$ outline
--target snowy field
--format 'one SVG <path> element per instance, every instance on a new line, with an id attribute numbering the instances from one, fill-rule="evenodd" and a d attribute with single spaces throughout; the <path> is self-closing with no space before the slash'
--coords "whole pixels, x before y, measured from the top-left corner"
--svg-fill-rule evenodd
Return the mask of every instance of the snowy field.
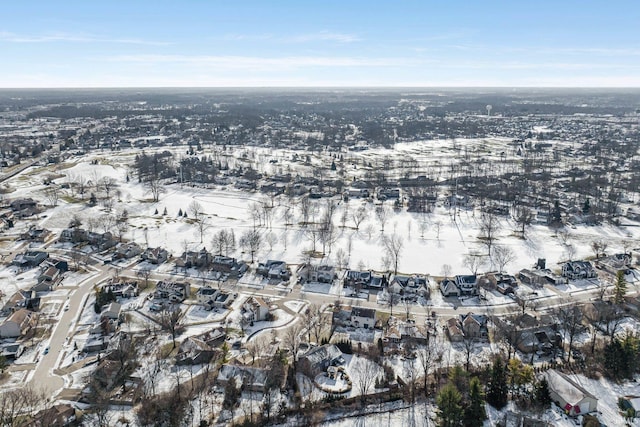
<path id="1" fill-rule="evenodd" d="M 125 236 L 145 246 L 164 246 L 176 257 L 186 249 L 199 250 L 204 246 L 211 249 L 211 237 L 221 229 L 233 229 L 237 238 L 254 226 L 249 210 L 252 204 L 264 202 L 268 196 L 219 186 L 211 189 L 173 185 L 167 186 L 158 203 L 151 202 L 148 190 L 134 179 L 126 182 L 125 177 L 132 172 L 125 165 L 132 160 L 133 152 L 121 152 L 107 158 L 94 153 L 91 157 L 72 159 L 64 168 L 60 167 L 60 183 L 79 176 L 99 180 L 106 176 L 117 180 L 117 201 L 114 205 L 114 211 L 128 210 L 131 225 Z M 391 211 L 391 202 L 385 202 L 392 214 L 386 224 L 384 235 L 397 234 L 404 241 L 398 268 L 402 273 L 442 274 L 444 265 L 449 265 L 453 274 L 469 273 L 463 259 L 466 254 L 485 250 L 478 239 L 479 215 L 476 210 L 460 210 L 458 216 L 442 205 L 438 205 L 433 213 L 423 214 Z M 508 218 L 501 218 L 497 244 L 510 247 L 516 254 L 515 260 L 506 266 L 509 272 L 531 267 L 538 258 L 546 258 L 548 267 L 558 270 L 558 263 L 569 257 L 568 245 L 572 246 L 575 260 L 593 255 L 589 245 L 594 239 L 607 239 L 611 251 L 620 251 L 624 241 L 640 239 L 640 227 L 617 227 L 609 225 L 568 227 L 561 237 L 545 226 L 533 225 L 528 228 L 526 241 L 517 236 L 518 225 Z M 338 232 L 335 243 L 328 249 L 326 258 L 318 261 L 351 268 L 386 270 L 383 260 L 383 237 L 380 224 L 374 212 L 376 205 L 356 198 L 346 202 L 333 198 L 337 205 L 334 216 L 334 224 Z M 255 256 L 257 260 L 282 259 L 295 264 L 301 260 L 301 253 L 313 246 L 305 227 L 300 224 L 300 197 L 289 200 L 284 196 L 274 198 L 275 205 L 269 225 L 259 228 L 263 234 L 273 236 L 273 246 L 264 244 Z M 86 221 L 89 217 L 98 218 L 107 212 L 100 206 L 90 207 L 83 203 L 69 203 L 61 198 L 58 206 L 41 215 L 38 225 L 48 228 L 56 234 L 68 225 L 69 219 L 75 214 Z M 27 171 L 10 181 L 15 190 L 10 197 L 32 196 L 46 203 L 38 176 Z M 423 156 L 438 156 L 438 145 L 400 144 L 393 150 L 372 150 L 361 155 L 371 157 L 385 155 L 400 156 L 408 151 L 417 150 Z M 187 211 L 194 199 L 201 205 L 210 225 L 201 238 L 191 218 L 177 217 L 178 210 Z M 318 200 L 309 221 L 319 220 L 327 200 Z M 361 205 L 367 214 L 357 230 L 352 217 Z M 289 209 L 293 209 L 293 224 L 285 227 L 283 219 Z M 497 268 L 487 261 L 479 270 L 491 270 Z M 233 255 L 248 260 L 250 256 L 238 250 Z M 288 152 L 270 153 L 275 157 L 286 157 Z M 326 289 L 313 288 L 308 291 L 327 293 Z M 256 148 L 255 158 L 267 155 Z M 343 228 L 341 219 L 346 210 L 346 220 Z M 89 164 L 95 158 L 100 164 Z M 493 141 L 499 145 L 505 141 Z"/>

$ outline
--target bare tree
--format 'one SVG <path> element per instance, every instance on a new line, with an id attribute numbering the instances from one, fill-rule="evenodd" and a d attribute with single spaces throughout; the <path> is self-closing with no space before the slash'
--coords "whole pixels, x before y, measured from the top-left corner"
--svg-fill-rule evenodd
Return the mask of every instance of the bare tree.
<path id="1" fill-rule="evenodd" d="M 311 202 L 308 196 L 305 196 L 300 199 L 299 207 L 300 209 L 300 216 L 302 225 L 307 225 L 309 221 L 310 214 L 311 208 Z"/>
<path id="2" fill-rule="evenodd" d="M 265 240 L 269 246 L 269 250 L 272 251 L 276 243 L 277 245 L 278 239 L 275 233 L 271 232 L 268 232 L 265 237 Z"/>
<path id="3" fill-rule="evenodd" d="M 191 217 L 197 220 L 204 214 L 203 207 L 198 201 L 194 200 L 189 204 L 188 209 L 188 211 Z"/>
<path id="4" fill-rule="evenodd" d="M 425 348 L 417 352 L 420 365 L 423 371 L 423 385 L 425 397 L 429 396 L 428 390 L 429 380 L 432 370 L 434 371 L 437 366 L 442 360 L 444 351 L 444 347 L 440 341 L 434 336 L 427 340 Z"/>
<path id="5" fill-rule="evenodd" d="M 590 246 L 597 260 L 602 254 L 604 256 L 605 253 L 609 243 L 604 240 L 595 240 L 591 242 Z"/>
<path id="6" fill-rule="evenodd" d="M 498 266 L 499 272 L 504 272 L 506 265 L 509 264 L 516 259 L 516 255 L 514 251 L 509 247 L 505 245 L 496 245 L 493 252 L 492 257 L 494 263 Z"/>
<path id="7" fill-rule="evenodd" d="M 477 253 L 471 252 L 463 257 L 463 264 L 470 270 L 472 274 L 476 275 L 478 271 L 484 264 L 484 256 Z"/>
<path id="8" fill-rule="evenodd" d="M 57 206 L 59 198 L 59 191 L 56 185 L 52 184 L 45 189 L 44 193 L 47 200 L 50 206 L 53 207 Z"/>
<path id="9" fill-rule="evenodd" d="M 577 335 L 585 329 L 582 323 L 583 319 L 583 312 L 581 307 L 573 304 L 570 305 L 565 305 L 558 308 L 556 313 L 560 322 L 563 327 L 563 332 L 565 341 L 568 341 L 568 348 L 567 361 L 570 361 L 574 340 Z"/>
<path id="10" fill-rule="evenodd" d="M 23 417 L 35 414 L 35 412 L 46 399 L 44 392 L 34 388 L 30 385 L 14 389 L 0 392 L 0 419 L 3 426 L 11 426 L 23 425 L 18 421 Z"/>
<path id="11" fill-rule="evenodd" d="M 300 323 L 296 322 L 288 328 L 285 332 L 283 339 L 283 345 L 289 350 L 292 357 L 294 370 L 297 366 L 298 358 L 298 353 L 300 348 L 302 327 Z"/>
<path id="12" fill-rule="evenodd" d="M 533 220 L 534 216 L 533 212 L 527 207 L 522 206 L 517 209 L 515 218 L 516 222 L 521 227 L 520 232 L 523 238 L 525 238 L 525 228 L 530 225 Z"/>
<path id="13" fill-rule="evenodd" d="M 367 217 L 367 212 L 365 206 L 361 206 L 353 213 L 352 218 L 356 230 L 359 230 L 359 228 L 361 224 Z"/>
<path id="14" fill-rule="evenodd" d="M 390 259 L 393 265 L 394 269 L 394 274 L 397 274 L 401 254 L 404 247 L 404 243 L 402 237 L 397 235 L 395 232 L 390 236 L 384 237 L 384 242 L 386 254 Z"/>
<path id="15" fill-rule="evenodd" d="M 352 360 L 352 368 L 355 378 L 354 379 L 360 398 L 362 405 L 366 401 L 366 397 L 369 393 L 374 384 L 379 372 L 378 366 L 372 361 L 361 356 L 356 356 L 355 364 Z"/>
<path id="16" fill-rule="evenodd" d="M 162 194 L 166 191 L 159 178 L 152 177 L 148 179 L 145 183 L 146 188 L 151 192 L 153 202 L 158 202 L 160 198 L 161 194 Z"/>
<path id="17" fill-rule="evenodd" d="M 179 309 L 173 310 L 169 310 L 165 309 L 160 313 L 160 317 L 159 321 L 162 328 L 170 333 L 172 340 L 172 348 L 176 348 L 176 336 L 180 334 L 183 328 L 181 320 L 182 316 L 182 311 Z"/>
<path id="18" fill-rule="evenodd" d="M 442 275 L 446 278 L 446 277 L 450 277 L 452 273 L 452 268 L 450 264 L 443 264 L 441 270 Z"/>
<path id="19" fill-rule="evenodd" d="M 487 248 L 489 257 L 491 255 L 491 250 L 496 239 L 500 228 L 500 223 L 498 217 L 494 213 L 490 212 L 484 212 L 481 217 L 480 224 L 480 235 L 479 237 Z"/>
<path id="20" fill-rule="evenodd" d="M 262 245 L 262 237 L 259 231 L 253 229 L 243 234 L 239 242 L 240 246 L 246 251 L 250 253 L 251 257 L 251 263 L 253 263 L 255 254 L 259 251 Z"/>
<path id="21" fill-rule="evenodd" d="M 381 233 L 384 233 L 385 224 L 386 224 L 389 218 L 389 214 L 390 214 L 389 210 L 386 206 L 382 205 L 377 207 L 376 206 L 375 213 L 376 217 L 378 220 L 380 224 L 381 228 Z"/>

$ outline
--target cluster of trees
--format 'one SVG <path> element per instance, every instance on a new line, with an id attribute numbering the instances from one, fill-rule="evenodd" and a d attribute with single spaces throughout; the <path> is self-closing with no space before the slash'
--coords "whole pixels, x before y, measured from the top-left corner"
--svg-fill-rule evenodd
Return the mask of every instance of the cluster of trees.
<path id="1" fill-rule="evenodd" d="M 449 381 L 440 391 L 435 399 L 438 409 L 438 425 L 443 427 L 464 426 L 482 426 L 487 417 L 485 407 L 485 402 L 497 409 L 501 409 L 506 406 L 510 398 L 517 402 L 520 407 L 541 410 L 548 408 L 551 403 L 548 384 L 545 378 L 536 381 L 532 366 L 523 364 L 519 359 L 510 359 L 506 364 L 499 356 L 494 361 L 487 373 L 486 388 L 482 386 L 482 382 L 477 376 L 472 376 L 460 366 L 456 365 L 449 372 Z"/>

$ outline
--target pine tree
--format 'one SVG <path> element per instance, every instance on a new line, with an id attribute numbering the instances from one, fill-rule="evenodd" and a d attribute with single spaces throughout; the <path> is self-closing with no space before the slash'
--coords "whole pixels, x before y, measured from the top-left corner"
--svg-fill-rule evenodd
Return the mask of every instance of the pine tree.
<path id="1" fill-rule="evenodd" d="M 590 200 L 591 199 L 587 198 L 584 203 L 583 208 L 583 214 L 588 214 L 590 211 Z"/>
<path id="2" fill-rule="evenodd" d="M 468 404 L 464 410 L 463 423 L 465 427 L 481 427 L 487 418 L 485 407 L 484 395 L 480 381 L 477 377 L 472 377 L 469 383 L 469 398 Z"/>
<path id="3" fill-rule="evenodd" d="M 165 216 L 168 214 L 167 209 L 165 206 L 163 213 L 164 217 Z"/>
<path id="4" fill-rule="evenodd" d="M 550 392 L 546 378 L 542 378 L 539 382 L 536 383 L 534 390 L 534 401 L 536 405 L 542 409 L 546 409 L 550 406 L 551 402 Z"/>
<path id="5" fill-rule="evenodd" d="M 494 362 L 491 371 L 491 378 L 488 385 L 487 398 L 486 397 L 487 402 L 497 409 L 502 409 L 507 403 L 508 394 L 507 377 L 504 363 L 501 358 L 497 358 Z"/>
<path id="6" fill-rule="evenodd" d="M 552 218 L 553 222 L 558 223 L 560 223 L 562 218 L 561 217 L 561 210 L 560 205 L 558 200 L 555 200 L 552 214 Z"/>
<path id="7" fill-rule="evenodd" d="M 461 404 L 462 398 L 460 394 L 453 384 L 449 383 L 445 385 L 437 396 L 436 401 L 438 408 L 438 427 L 456 427 L 462 425 L 463 411 Z"/>
<path id="8" fill-rule="evenodd" d="M 182 217 L 183 215 L 182 209 L 180 208 L 178 213 L 178 217 Z"/>
<path id="9" fill-rule="evenodd" d="M 620 305 L 624 303 L 625 296 L 627 291 L 627 284 L 624 275 L 624 271 L 618 271 L 616 277 L 616 281 L 614 287 L 614 303 Z"/>

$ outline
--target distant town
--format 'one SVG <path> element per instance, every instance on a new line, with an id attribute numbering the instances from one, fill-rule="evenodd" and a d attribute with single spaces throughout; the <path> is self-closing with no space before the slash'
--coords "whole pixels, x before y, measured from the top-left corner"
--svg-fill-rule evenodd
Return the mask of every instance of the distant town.
<path id="1" fill-rule="evenodd" d="M 0 424 L 8 426 L 277 426 L 342 425 L 348 418 L 379 425 L 602 426 L 640 425 L 640 293 L 640 91 L 492 89 L 349 90 L 203 89 L 17 90 L 0 90 Z"/>

